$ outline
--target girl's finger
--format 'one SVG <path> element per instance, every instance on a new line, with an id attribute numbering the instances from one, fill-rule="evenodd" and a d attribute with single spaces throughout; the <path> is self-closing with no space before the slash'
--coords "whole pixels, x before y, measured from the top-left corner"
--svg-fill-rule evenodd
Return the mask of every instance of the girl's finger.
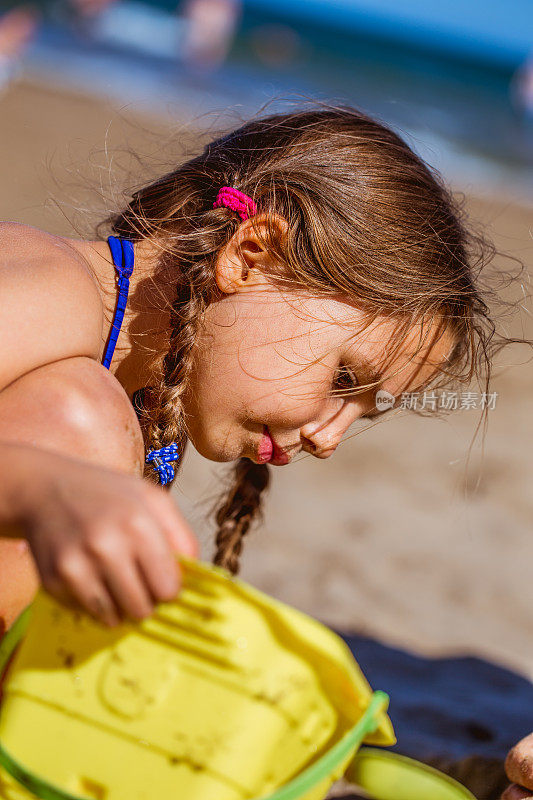
<path id="1" fill-rule="evenodd" d="M 51 574 L 49 572 L 41 574 L 41 581 L 44 589 L 62 604 L 69 607 L 76 606 L 77 604 L 70 591 L 67 587 L 64 580 L 58 575 L 55 572 Z"/>
<path id="2" fill-rule="evenodd" d="M 118 608 L 126 615 L 134 619 L 141 619 L 151 614 L 153 607 L 153 601 L 144 583 L 143 578 L 136 564 L 132 559 L 128 558 L 117 562 L 102 563 L 101 568 L 108 588 Z"/>
<path id="3" fill-rule="evenodd" d="M 184 554 L 193 558 L 197 558 L 199 553 L 198 541 L 188 523 L 169 494 L 158 487 L 154 487 L 155 495 L 151 493 L 153 500 L 151 506 L 170 546 L 173 551 Z"/>
<path id="4" fill-rule="evenodd" d="M 73 549 L 60 557 L 56 565 L 56 570 L 59 577 L 64 583 L 65 587 L 75 601 L 88 613 L 108 626 L 116 626 L 120 620 L 116 607 L 101 575 L 99 575 L 89 558 L 83 553 Z"/>
<path id="5" fill-rule="evenodd" d="M 145 583 L 154 601 L 159 602 L 169 601 L 175 599 L 180 589 L 181 583 L 181 577 L 179 567 L 173 555 L 169 552 L 168 556 L 162 558 L 158 558 L 155 553 L 145 550 L 141 550 L 137 562 L 137 566 L 143 577 Z"/>
<path id="6" fill-rule="evenodd" d="M 155 524 L 151 523 L 143 528 L 138 527 L 137 532 L 135 552 L 137 564 L 147 587 L 156 602 L 174 599 L 179 591 L 181 582 L 178 564 L 162 530 L 157 531 Z"/>

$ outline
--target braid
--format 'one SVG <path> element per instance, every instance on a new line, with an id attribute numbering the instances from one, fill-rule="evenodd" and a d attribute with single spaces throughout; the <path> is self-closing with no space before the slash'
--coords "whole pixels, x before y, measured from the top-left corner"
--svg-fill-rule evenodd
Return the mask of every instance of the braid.
<path id="1" fill-rule="evenodd" d="M 181 399 L 187 384 L 187 380 L 192 364 L 192 351 L 203 309 L 202 298 L 191 293 L 191 283 L 184 286 L 180 284 L 178 288 L 177 297 L 172 306 L 170 348 L 161 360 L 160 381 L 154 386 L 145 387 L 142 399 L 144 415 L 143 433 L 150 449 L 157 449 L 177 442 L 181 465 L 188 438 Z M 153 470 L 146 464 L 144 476 L 155 481 Z M 172 481 L 167 484 L 170 489 Z"/>
<path id="2" fill-rule="evenodd" d="M 246 458 L 240 458 L 236 465 L 234 473 L 234 482 L 225 499 L 216 512 L 215 518 L 218 525 L 218 531 L 216 537 L 216 552 L 212 563 L 226 568 L 233 574 L 237 574 L 239 570 L 239 557 L 241 553 L 243 544 L 243 538 L 248 531 L 254 518 L 262 515 L 262 501 L 263 493 L 268 487 L 270 483 L 270 471 L 266 464 L 257 464 Z"/>
<path id="3" fill-rule="evenodd" d="M 205 311 L 218 292 L 212 275 L 214 259 L 218 251 L 231 237 L 239 225 L 234 215 L 226 209 L 211 210 L 202 200 L 194 228 L 184 214 L 177 228 L 183 227 L 178 258 L 180 269 L 176 269 L 176 252 L 167 242 L 162 247 L 158 265 L 159 272 L 164 277 L 177 275 L 176 295 L 170 309 L 169 326 L 169 346 L 167 352 L 156 354 L 151 364 L 154 384 L 136 391 L 133 401 L 141 427 L 147 450 L 156 450 L 176 442 L 179 454 L 175 475 L 181 466 L 188 440 L 188 436 L 182 398 L 185 392 L 193 362 L 193 349 Z M 134 196 L 134 200 L 120 216 L 111 219 L 114 231 L 126 236 L 139 236 L 139 228 L 145 235 L 151 233 L 152 225 L 142 205 L 148 206 L 153 188 L 149 186 Z M 151 465 L 145 464 L 144 477 L 154 482 L 159 482 Z M 164 231 L 160 231 L 161 240 L 170 236 Z M 170 489 L 174 481 L 168 481 L 164 488 Z M 175 232 L 169 239 L 175 238 L 180 234 Z"/>

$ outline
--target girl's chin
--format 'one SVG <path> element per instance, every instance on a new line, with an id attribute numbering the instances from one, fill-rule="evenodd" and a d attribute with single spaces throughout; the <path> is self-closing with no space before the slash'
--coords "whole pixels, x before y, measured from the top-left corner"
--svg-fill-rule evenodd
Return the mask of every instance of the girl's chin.
<path id="1" fill-rule="evenodd" d="M 214 442 L 203 440 L 197 442 L 192 438 L 189 440 L 197 452 L 203 457 L 211 461 L 219 463 L 225 463 L 237 460 L 243 455 L 242 451 L 236 449 L 234 454 L 228 450 L 224 450 Z"/>

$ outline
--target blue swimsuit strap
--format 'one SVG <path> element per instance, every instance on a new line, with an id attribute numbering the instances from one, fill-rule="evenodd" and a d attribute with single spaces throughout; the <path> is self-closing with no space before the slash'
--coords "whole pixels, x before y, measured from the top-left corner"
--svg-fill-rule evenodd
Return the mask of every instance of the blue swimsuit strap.
<path id="1" fill-rule="evenodd" d="M 126 239 L 121 239 L 111 236 L 107 239 L 111 252 L 114 265 L 118 275 L 117 279 L 119 291 L 116 309 L 103 361 L 103 365 L 109 369 L 122 323 L 127 302 L 129 289 L 129 279 L 133 271 L 134 263 L 134 254 L 133 243 Z"/>
<path id="2" fill-rule="evenodd" d="M 110 236 L 107 240 L 110 248 L 115 268 L 118 274 L 118 287 L 119 291 L 115 313 L 103 361 L 104 366 L 109 369 L 122 324 L 129 292 L 129 279 L 133 271 L 134 263 L 134 250 L 133 243 L 127 239 Z M 174 442 L 169 445 L 149 452 L 146 457 L 146 463 L 151 463 L 153 467 L 158 473 L 161 484 L 164 485 L 173 480 L 175 473 L 171 462 L 179 460 L 178 443 Z"/>

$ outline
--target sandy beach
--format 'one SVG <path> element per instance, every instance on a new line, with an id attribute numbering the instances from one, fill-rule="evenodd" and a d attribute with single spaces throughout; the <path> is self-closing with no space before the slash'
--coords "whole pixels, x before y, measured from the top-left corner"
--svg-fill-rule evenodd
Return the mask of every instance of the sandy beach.
<path id="1" fill-rule="evenodd" d="M 533 496 L 530 488 L 533 460 L 531 409 L 533 374 L 528 347 L 515 347 L 503 352 L 496 365 L 491 391 L 497 393 L 482 453 L 479 436 L 471 457 L 468 477 L 463 471 L 480 409 L 459 410 L 441 421 L 404 412 L 385 423 L 357 426 L 331 459 L 321 461 L 304 454 L 288 467 L 275 468 L 263 526 L 250 532 L 242 561 L 241 578 L 348 635 L 373 684 L 390 692 L 402 728 L 406 752 L 458 762 L 472 752 L 498 763 L 506 746 L 533 728 L 533 698 L 529 688 L 533 670 L 533 536 Z M 0 218 L 22 222 L 67 236 L 91 235 L 91 228 L 118 197 L 113 182 L 141 183 L 146 175 L 171 167 L 189 133 L 169 114 L 156 117 L 113 106 L 112 102 L 18 80 L 0 100 Z M 531 265 L 533 205 L 512 201 L 512 189 L 474 195 L 469 187 L 456 186 L 466 193 L 470 218 L 487 227 L 497 247 Z M 207 462 L 190 448 L 174 497 L 198 533 L 204 559 L 211 559 L 214 525 L 205 515 L 231 466 Z M 487 733 L 477 731 L 446 752 L 435 740 L 421 754 L 419 746 L 431 724 L 415 713 L 416 681 L 401 694 L 409 664 L 431 664 L 429 658 L 447 659 L 428 675 L 427 705 L 436 721 L 444 716 L 490 727 Z M 507 335 L 533 336 L 532 300 L 526 300 L 524 312 L 500 323 Z M 136 176 L 127 148 L 140 152 L 147 162 Z M 499 775 L 479 796 L 494 797 Z M 498 256 L 495 262 L 506 269 L 518 269 Z M 531 291 L 526 271 L 521 277 L 526 294 Z M 450 691 L 458 708 L 442 701 Z M 414 720 L 415 730 L 408 742 L 409 719 Z M 452 725 L 449 740 L 459 741 Z M 508 296 L 520 296 L 516 285 Z"/>

